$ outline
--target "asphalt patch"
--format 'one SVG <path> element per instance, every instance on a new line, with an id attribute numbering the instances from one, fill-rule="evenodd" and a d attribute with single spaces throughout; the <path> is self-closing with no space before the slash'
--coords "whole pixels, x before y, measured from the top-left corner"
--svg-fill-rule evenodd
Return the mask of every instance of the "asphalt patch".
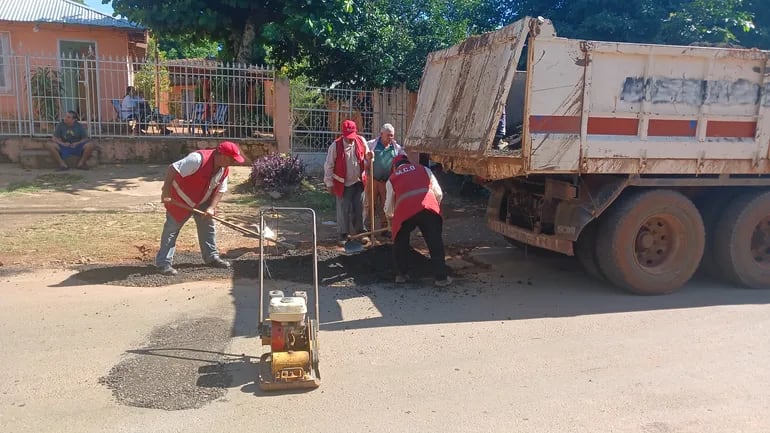
<path id="1" fill-rule="evenodd" d="M 153 265 L 135 265 L 115 266 L 93 265 L 86 266 L 60 285 L 65 286 L 87 283 L 139 287 L 155 287 L 192 281 L 223 279 L 257 279 L 259 275 L 259 259 L 258 251 L 248 251 L 235 258 L 229 258 L 233 265 L 231 269 L 219 269 L 205 266 L 198 255 L 187 253 L 177 254 L 174 267 L 180 272 L 175 276 L 166 276 L 159 274 Z M 318 249 L 318 264 L 319 284 L 326 285 L 341 282 L 347 282 L 358 285 L 366 285 L 393 281 L 395 274 L 393 264 L 391 244 L 383 244 L 353 255 L 345 255 L 342 251 L 327 249 Z M 291 251 L 280 256 L 266 256 L 266 279 L 281 280 L 305 284 L 312 283 L 312 269 L 313 257 L 311 252 Z M 410 276 L 416 280 L 433 276 L 429 258 L 414 250 L 409 251 Z"/>
<path id="2" fill-rule="evenodd" d="M 218 318 L 199 318 L 197 319 L 174 322 L 155 328 L 142 348 L 127 351 L 129 355 L 112 368 L 107 375 L 99 379 L 100 383 L 112 390 L 113 395 L 119 403 L 129 406 L 173 411 L 198 408 L 225 395 L 227 388 L 231 385 L 232 379 L 224 350 L 230 340 L 230 323 Z"/>

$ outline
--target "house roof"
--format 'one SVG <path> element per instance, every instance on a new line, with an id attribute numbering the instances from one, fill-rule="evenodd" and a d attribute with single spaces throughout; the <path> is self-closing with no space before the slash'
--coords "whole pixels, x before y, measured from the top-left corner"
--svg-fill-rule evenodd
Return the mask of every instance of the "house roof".
<path id="1" fill-rule="evenodd" d="M 70 0 L 0 0 L 0 21 L 46 23 L 55 23 L 70 24 L 143 30 L 143 27 L 123 19 L 115 18 Z"/>

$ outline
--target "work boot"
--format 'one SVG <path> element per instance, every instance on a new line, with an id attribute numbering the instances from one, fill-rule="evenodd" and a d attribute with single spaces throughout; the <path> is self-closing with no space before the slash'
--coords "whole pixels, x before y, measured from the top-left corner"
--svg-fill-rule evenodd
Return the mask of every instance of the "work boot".
<path id="1" fill-rule="evenodd" d="M 395 279 L 395 282 L 398 284 L 402 284 L 406 283 L 409 279 L 409 275 L 407 274 L 398 274 Z"/>
<path id="2" fill-rule="evenodd" d="M 163 265 L 165 266 L 158 267 L 158 271 L 163 275 L 170 276 L 174 276 L 178 274 L 177 270 L 175 269 L 170 265 Z"/>
<path id="3" fill-rule="evenodd" d="M 436 280 L 434 281 L 434 285 L 438 287 L 445 287 L 449 286 L 452 282 L 452 281 L 451 277 L 447 276 L 444 280 Z"/>
<path id="4" fill-rule="evenodd" d="M 213 257 L 207 264 L 211 267 L 223 269 L 228 269 L 232 266 L 231 265 L 230 263 L 224 260 L 223 260 L 219 257 Z"/>

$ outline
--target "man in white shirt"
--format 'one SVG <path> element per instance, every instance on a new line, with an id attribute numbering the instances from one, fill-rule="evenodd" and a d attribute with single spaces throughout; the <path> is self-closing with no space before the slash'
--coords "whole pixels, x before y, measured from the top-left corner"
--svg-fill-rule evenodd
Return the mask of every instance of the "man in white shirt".
<path id="1" fill-rule="evenodd" d="M 196 151 L 170 165 L 168 169 L 161 193 L 162 201 L 166 209 L 166 221 L 163 228 L 160 247 L 156 257 L 156 265 L 160 273 L 167 275 L 176 275 L 177 271 L 172 266 L 175 249 L 176 240 L 181 229 L 190 216 L 194 217 L 197 229 L 199 243 L 203 261 L 210 266 L 220 268 L 229 268 L 230 264 L 220 258 L 216 243 L 216 227 L 211 217 L 215 215 L 217 206 L 222 196 L 227 190 L 229 166 L 242 164 L 245 160 L 238 146 L 234 143 L 226 141 L 219 144 L 216 149 L 208 149 Z M 191 208 L 204 212 L 206 216 L 191 212 Z"/>

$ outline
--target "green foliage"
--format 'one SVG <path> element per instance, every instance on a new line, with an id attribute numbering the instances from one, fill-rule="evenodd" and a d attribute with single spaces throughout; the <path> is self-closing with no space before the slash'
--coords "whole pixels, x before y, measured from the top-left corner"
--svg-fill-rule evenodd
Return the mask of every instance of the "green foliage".
<path id="1" fill-rule="evenodd" d="M 186 59 L 207 58 L 214 59 L 219 57 L 220 53 L 220 43 L 206 39 L 196 40 L 188 36 L 180 36 L 176 37 L 168 36 L 158 38 L 159 49 L 164 52 L 167 59 Z"/>
<path id="2" fill-rule="evenodd" d="M 162 96 L 170 90 L 170 81 L 169 72 L 162 62 L 165 60 L 164 54 L 159 50 L 157 41 L 151 37 L 148 43 L 147 60 L 141 68 L 135 75 L 134 84 L 137 90 L 142 92 L 146 101 L 153 107 L 157 107 L 156 94 L 156 84 L 159 84 L 159 92 Z M 156 58 L 159 62 L 156 64 Z"/>
<path id="3" fill-rule="evenodd" d="M 37 67 L 31 71 L 29 82 L 29 90 L 32 96 L 32 101 L 33 109 L 38 120 L 57 121 L 60 117 L 60 98 L 63 93 L 63 87 L 59 76 L 59 72 L 51 67 Z"/>
<path id="4" fill-rule="evenodd" d="M 489 0 L 422 0 L 418 1 L 400 0 L 364 0 L 355 3 L 353 12 L 342 21 L 329 23 L 329 27 L 320 31 L 318 35 L 310 39 L 288 38 L 279 39 L 270 52 L 270 59 L 276 64 L 289 66 L 289 77 L 308 76 L 317 84 L 327 84 L 335 82 L 361 87 L 391 87 L 406 83 L 411 90 L 417 90 L 427 54 L 432 51 L 453 45 L 471 34 L 491 30 L 501 24 L 497 4 Z M 292 34 L 288 24 L 278 31 L 283 34 Z"/>
<path id="5" fill-rule="evenodd" d="M 267 61 L 280 70 L 280 76 L 307 77 L 312 84 L 327 85 L 335 82 L 358 87 L 387 87 L 405 84 L 412 90 L 417 89 L 428 53 L 453 45 L 470 35 L 493 30 L 527 15 L 545 17 L 552 20 L 560 36 L 582 39 L 673 44 L 709 43 L 728 43 L 751 47 L 770 48 L 770 11 L 766 0 L 373 0 L 269 0 L 256 2 L 249 0 L 113 0 L 113 6 L 116 12 L 153 29 L 162 39 L 161 47 L 169 52 L 169 56 L 204 57 L 217 56 L 220 60 L 261 63 Z"/>
<path id="6" fill-rule="evenodd" d="M 525 15 L 541 15 L 552 20 L 560 37 L 628 42 L 676 44 L 709 43 L 714 44 L 725 43 L 770 48 L 770 13 L 764 4 L 760 6 L 761 0 L 627 0 L 623 2 L 612 0 L 574 0 L 567 2 L 552 0 L 520 0 L 507 3 Z"/>
<path id="7" fill-rule="evenodd" d="M 285 36 L 276 32 L 275 27 L 290 28 L 294 33 L 288 37 L 304 38 L 321 34 L 351 9 L 352 0 L 291 0 L 281 1 L 271 0 L 263 1 L 241 0 L 112 0 L 114 11 L 133 21 L 147 26 L 163 37 L 183 37 L 193 42 L 206 41 L 218 41 L 221 45 L 224 59 L 247 63 L 260 63 L 264 62 L 265 48 Z"/>

